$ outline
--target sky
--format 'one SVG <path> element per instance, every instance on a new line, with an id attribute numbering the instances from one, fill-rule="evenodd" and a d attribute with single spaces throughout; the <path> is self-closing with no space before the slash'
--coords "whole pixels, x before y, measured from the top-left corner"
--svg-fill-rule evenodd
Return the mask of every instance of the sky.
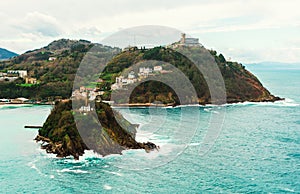
<path id="1" fill-rule="evenodd" d="M 251 63 L 267 61 L 272 61 L 290 63 L 300 63 L 300 57 L 300 0 L 294 0 L 186 0 L 153 0 L 149 1 L 143 0 L 86 0 L 82 1 L 68 0 L 28 0 L 24 1 L 14 0 L 0 0 L 0 47 L 16 52 L 20 54 L 33 49 L 40 48 L 59 38 L 84 39 L 99 42 L 110 35 L 122 29 L 144 25 L 160 25 L 175 28 L 197 38 L 206 48 L 213 49 L 221 53 L 228 59 L 245 63 Z"/>

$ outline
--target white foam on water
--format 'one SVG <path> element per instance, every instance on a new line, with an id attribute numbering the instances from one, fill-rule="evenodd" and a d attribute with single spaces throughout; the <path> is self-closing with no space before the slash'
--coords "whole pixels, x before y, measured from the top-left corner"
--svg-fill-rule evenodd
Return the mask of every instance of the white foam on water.
<path id="1" fill-rule="evenodd" d="M 111 190 L 112 188 L 110 185 L 106 184 L 102 187 L 106 190 Z"/>
<path id="2" fill-rule="evenodd" d="M 216 114 L 220 114 L 220 112 L 216 111 L 212 108 L 204 108 L 203 110 L 206 112 L 210 112 Z"/>
<path id="3" fill-rule="evenodd" d="M 287 98 L 286 99 L 278 101 L 272 102 L 247 102 L 249 101 L 239 103 L 235 103 L 220 105 L 223 106 L 244 106 L 248 105 L 265 106 L 274 106 L 287 107 L 291 107 L 300 106 L 300 104 L 296 103 L 294 100 Z"/>
<path id="4" fill-rule="evenodd" d="M 289 192 L 295 192 L 295 190 L 287 188 L 283 188 L 282 190 Z"/>
<path id="5" fill-rule="evenodd" d="M 149 141 L 150 137 L 154 135 L 155 134 L 145 131 L 137 130 L 136 136 L 135 140 L 136 138 L 136 141 L 141 142 L 145 142 Z"/>
<path id="6" fill-rule="evenodd" d="M 190 143 L 189 146 L 198 146 L 202 143 Z"/>
<path id="7" fill-rule="evenodd" d="M 175 107 L 169 106 L 171 107 L 161 107 L 164 108 L 176 108 L 193 107 L 203 107 L 207 110 L 204 111 L 206 111 L 210 110 L 205 108 L 209 108 L 215 107 L 240 106 L 252 105 L 269 106 L 288 106 L 286 107 L 300 106 L 300 104 L 295 102 L 294 100 L 289 98 L 285 98 L 284 100 L 281 100 L 273 102 L 252 102 L 248 101 L 235 103 L 230 103 L 219 105 L 212 104 L 200 105 L 195 104 L 187 105 L 180 105 Z"/>
<path id="8" fill-rule="evenodd" d="M 92 150 L 85 150 L 83 156 L 80 156 L 78 161 L 82 161 L 80 162 L 87 160 L 85 159 L 94 158 L 103 158 L 103 156 L 97 153 Z"/>
<path id="9" fill-rule="evenodd" d="M 82 170 L 76 169 L 77 170 L 73 169 L 64 168 L 66 169 L 58 170 L 56 171 L 59 173 L 64 173 L 65 172 L 69 173 L 82 174 L 86 174 L 90 172 Z"/>
<path id="10" fill-rule="evenodd" d="M 122 177 L 124 175 L 122 173 L 109 171 L 105 170 L 103 171 L 106 172 L 110 174 L 116 175 Z"/>
<path id="11" fill-rule="evenodd" d="M 42 173 L 42 171 L 38 168 L 37 168 L 35 163 L 39 160 L 35 160 L 33 161 L 28 163 L 27 165 L 31 168 L 37 171 L 38 173 L 39 174 L 44 176 L 48 176 L 46 174 Z"/>

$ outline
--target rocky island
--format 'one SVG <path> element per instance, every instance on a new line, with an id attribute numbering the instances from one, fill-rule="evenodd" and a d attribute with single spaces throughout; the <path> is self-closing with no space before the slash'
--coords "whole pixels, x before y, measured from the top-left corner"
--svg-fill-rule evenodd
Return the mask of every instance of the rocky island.
<path id="1" fill-rule="evenodd" d="M 137 125 L 132 124 L 125 119 L 121 114 L 111 108 L 108 104 L 101 102 L 96 102 L 96 108 L 97 118 L 90 119 L 87 114 L 92 114 L 88 113 L 75 112 L 72 108 L 72 103 L 71 99 L 66 101 L 62 101 L 57 103 L 41 129 L 35 140 L 42 143 L 42 149 L 44 149 L 49 153 L 55 154 L 59 157 L 73 156 L 76 159 L 83 155 L 85 150 L 89 150 L 90 149 L 104 156 L 111 154 L 121 154 L 122 151 L 128 149 L 145 149 L 147 152 L 158 148 L 156 145 L 150 142 L 142 143 L 136 141 L 135 138 Z M 79 134 L 77 127 L 84 128 L 85 130 L 84 136 L 85 142 L 81 139 L 83 134 Z M 75 123 L 74 116 L 76 114 L 79 119 Z M 97 120 L 101 122 L 101 127 L 97 126 Z"/>

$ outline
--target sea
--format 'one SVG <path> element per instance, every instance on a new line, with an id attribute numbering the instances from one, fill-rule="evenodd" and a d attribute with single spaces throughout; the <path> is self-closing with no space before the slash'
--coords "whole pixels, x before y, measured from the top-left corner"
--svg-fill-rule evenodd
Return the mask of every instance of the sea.
<path id="1" fill-rule="evenodd" d="M 76 161 L 71 158 L 58 158 L 40 149 L 40 145 L 33 140 L 37 134 L 37 129 L 25 129 L 24 125 L 42 125 L 53 107 L 49 106 L 15 105 L 0 105 L 0 193 L 150 193 L 300 193 L 300 65 L 281 64 L 273 66 L 260 64 L 261 65 L 246 65 L 248 69 L 260 79 L 264 86 L 274 94 L 286 99 L 282 101 L 273 103 L 253 103 L 249 102 L 218 106 L 187 106 L 160 108 L 121 108 L 117 109 L 132 123 L 140 124 L 136 138 L 140 141 L 152 141 L 161 148 L 148 153 L 143 150 L 127 150 L 121 155 L 100 156 L 91 151 L 86 151 L 85 155 Z"/>

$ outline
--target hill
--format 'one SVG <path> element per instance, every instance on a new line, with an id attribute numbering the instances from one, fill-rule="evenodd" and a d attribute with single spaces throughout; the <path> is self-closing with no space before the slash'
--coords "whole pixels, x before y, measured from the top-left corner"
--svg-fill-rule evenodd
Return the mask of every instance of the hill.
<path id="1" fill-rule="evenodd" d="M 26 85 L 24 79 L 19 79 L 14 82 L 0 82 L 0 98 L 15 98 L 20 96 L 36 100 L 44 100 L 65 99 L 70 98 L 72 91 L 74 78 L 77 70 L 83 58 L 88 51 L 96 45 L 98 48 L 95 54 L 103 56 L 109 56 L 115 53 L 115 55 L 104 70 L 100 77 L 105 81 L 97 86 L 106 93 L 101 98 L 108 100 L 110 99 L 111 87 L 116 81 L 116 77 L 120 76 L 122 71 L 129 72 L 134 64 L 141 62 L 153 60 L 162 61 L 172 64 L 182 72 L 189 79 L 196 91 L 197 95 L 197 101 L 201 104 L 211 103 L 210 91 L 203 75 L 193 63 L 182 54 L 188 53 L 192 56 L 198 56 L 205 52 L 210 52 L 222 74 L 226 86 L 227 102 L 231 103 L 235 102 L 252 101 L 273 101 L 281 99 L 274 96 L 265 88 L 262 85 L 256 77 L 252 74 L 241 64 L 236 62 L 226 61 L 222 54 L 217 54 L 217 51 L 207 50 L 202 47 L 179 47 L 174 49 L 159 47 L 148 49 L 139 49 L 135 48 L 124 51 L 118 48 L 113 48 L 99 44 L 95 44 L 85 40 L 78 40 L 60 39 L 51 43 L 43 48 L 30 51 L 6 61 L 0 62 L 0 71 L 5 72 L 8 70 L 28 70 L 28 76 L 38 80 L 38 84 L 30 85 Z M 147 103 L 155 101 L 159 101 L 165 104 L 179 104 L 178 96 L 166 85 L 159 82 L 151 81 L 149 82 L 142 82 L 134 88 L 130 98 L 130 103 Z M 99 78 L 99 74 L 95 73 L 92 78 L 83 76 L 79 79 L 83 84 Z M 120 97 L 118 103 L 127 101 L 121 98 L 124 94 L 124 90 L 113 91 Z M 210 64 L 203 61 L 203 68 L 210 69 Z M 99 67 L 94 65 L 91 72 L 99 72 Z M 196 99 L 186 99 L 186 104 Z M 93 87 L 96 87 L 95 82 Z"/>
<path id="2" fill-rule="evenodd" d="M 101 76 L 101 78 L 105 81 L 100 88 L 109 88 L 103 98 L 107 100 L 111 97 L 111 91 L 110 89 L 116 81 L 116 77 L 120 76 L 122 72 L 138 71 L 132 67 L 132 64 L 144 64 L 144 66 L 151 67 L 158 65 L 153 62 L 146 64 L 145 61 L 152 61 L 150 60 L 161 61 L 171 64 L 182 72 L 189 80 L 196 91 L 199 104 L 207 104 L 212 103 L 209 88 L 204 76 L 192 61 L 183 55 L 185 53 L 189 53 L 189 56 L 194 56 L 194 61 L 199 60 L 198 56 L 202 56 L 207 50 L 202 47 L 179 47 L 175 49 L 161 47 L 157 47 L 152 49 L 133 49 L 125 51 L 114 57 L 105 69 Z M 220 70 L 225 83 L 227 98 L 227 102 L 231 103 L 249 101 L 259 102 L 264 101 L 275 101 L 281 99 L 271 94 L 260 82 L 260 81 L 241 64 L 236 62 L 226 61 L 222 54 L 218 55 L 216 51 L 209 50 L 209 52 Z M 152 80 L 148 81 L 142 80 L 141 82 L 134 85 L 135 88 L 131 88 L 130 85 L 125 88 L 118 90 L 114 90 L 114 98 L 117 99 L 117 103 L 123 103 L 127 100 L 122 98 L 122 96 L 126 96 L 126 91 L 132 91 L 130 98 L 130 103 L 150 103 L 155 101 L 159 101 L 165 104 L 172 104 L 176 105 L 180 104 L 178 97 L 175 92 L 167 85 L 161 82 Z M 200 60 L 207 60 L 202 62 L 202 69 L 206 69 L 206 72 L 214 74 L 211 62 L 202 57 Z M 179 82 L 177 75 L 173 75 L 170 72 L 169 79 L 172 81 Z M 194 99 L 185 96 L 184 103 L 187 104 L 192 103 Z M 179 87 L 179 93 L 187 93 L 184 87 Z M 163 63 L 160 65 L 165 69 L 169 70 L 173 67 L 168 67 Z M 154 77 L 159 80 L 159 76 L 168 76 L 160 74 Z"/>
<path id="3" fill-rule="evenodd" d="M 19 79 L 15 82 L 0 82 L 0 98 L 15 98 L 20 96 L 36 100 L 46 100 L 58 98 L 68 98 L 71 96 L 74 78 L 80 63 L 87 51 L 89 51 L 95 44 L 85 40 L 76 40 L 62 39 L 53 42 L 42 48 L 30 51 L 6 61 L 0 62 L 0 71 L 5 72 L 9 70 L 24 70 L 28 71 L 28 77 L 37 78 L 38 84 L 32 85 L 25 85 L 25 80 Z M 119 51 L 120 49 L 97 44 L 97 46 L 103 49 L 98 53 L 104 55 L 107 53 L 110 54 L 114 51 Z M 98 77 L 95 74 L 95 81 Z"/>
<path id="4" fill-rule="evenodd" d="M 2 48 L 0 48 L 0 60 L 8 59 L 14 57 L 14 56 L 18 56 L 18 54 L 7 50 Z"/>

